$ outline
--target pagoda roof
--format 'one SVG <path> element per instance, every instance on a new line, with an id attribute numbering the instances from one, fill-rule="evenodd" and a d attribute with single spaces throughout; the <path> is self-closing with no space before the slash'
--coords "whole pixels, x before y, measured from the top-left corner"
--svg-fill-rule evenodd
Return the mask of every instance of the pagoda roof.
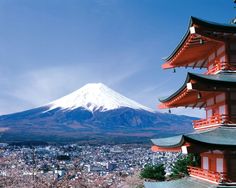
<path id="1" fill-rule="evenodd" d="M 181 147 L 185 142 L 202 144 L 207 145 L 221 146 L 236 147 L 236 128 L 222 126 L 217 128 L 203 131 L 198 131 L 191 133 L 186 134 L 172 137 L 156 139 L 151 140 L 153 144 L 159 146 L 159 147 L 170 148 Z"/>
<path id="2" fill-rule="evenodd" d="M 192 101 L 197 100 L 196 92 L 203 91 L 204 91 L 209 94 L 211 92 L 217 92 L 222 91 L 225 89 L 232 88 L 236 88 L 236 74 L 232 72 L 224 72 L 213 75 L 211 75 L 192 73 L 188 73 L 186 79 L 184 83 L 176 92 L 169 96 L 168 97 L 160 98 L 159 101 L 163 103 L 167 103 L 172 101 L 173 102 L 178 96 L 180 100 L 181 99 L 181 95 L 185 100 L 189 99 L 186 96 L 192 97 Z M 187 84 L 193 82 L 194 82 L 198 83 L 198 89 L 197 87 L 190 91 L 188 91 Z M 162 104 L 161 106 L 159 107 L 164 108 Z"/>
<path id="3" fill-rule="evenodd" d="M 152 144 L 158 145 L 158 146 L 167 148 L 170 147 L 178 147 L 182 145 L 184 141 L 184 139 L 183 135 L 179 135 L 177 136 L 169 137 L 165 138 L 153 139 L 150 140 L 154 143 Z"/>
<path id="4" fill-rule="evenodd" d="M 185 34 L 180 42 L 171 54 L 165 59 L 165 64 L 161 67 L 166 68 L 172 68 L 182 66 L 189 66 L 203 68 L 201 67 L 206 67 L 206 55 L 209 54 L 212 48 L 219 47 L 224 44 L 222 42 L 224 38 L 231 34 L 231 36 L 236 33 L 236 26 L 232 24 L 221 24 L 214 22 L 208 21 L 194 17 L 190 17 L 188 28 Z M 194 31 L 190 31 L 192 27 L 194 27 Z M 183 51 L 184 53 L 186 55 L 183 55 Z M 201 39 L 202 43 L 200 41 Z M 177 57 L 180 56 L 182 57 Z"/>
<path id="5" fill-rule="evenodd" d="M 221 73 L 212 75 L 200 74 L 189 73 L 189 75 L 191 74 L 190 78 L 191 77 L 193 79 L 197 79 L 202 81 L 206 81 L 220 84 L 225 84 L 230 85 L 235 84 L 236 80 L 236 74 L 233 72 L 223 72 Z"/>

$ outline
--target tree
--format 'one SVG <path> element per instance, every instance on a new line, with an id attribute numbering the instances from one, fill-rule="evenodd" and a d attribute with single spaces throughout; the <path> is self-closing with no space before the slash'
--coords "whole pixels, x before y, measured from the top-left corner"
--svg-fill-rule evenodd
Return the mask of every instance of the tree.
<path id="1" fill-rule="evenodd" d="M 164 181 L 165 179 L 165 169 L 163 164 L 159 164 L 161 165 L 146 165 L 142 171 L 141 170 L 140 176 L 143 178 L 151 179 L 155 180 Z"/>
<path id="2" fill-rule="evenodd" d="M 188 175 L 188 166 L 199 166 L 200 162 L 200 157 L 198 155 L 190 154 L 188 155 L 183 158 L 178 159 L 173 165 L 172 168 L 172 172 L 170 176 L 172 178 L 180 178 L 185 176 Z"/>

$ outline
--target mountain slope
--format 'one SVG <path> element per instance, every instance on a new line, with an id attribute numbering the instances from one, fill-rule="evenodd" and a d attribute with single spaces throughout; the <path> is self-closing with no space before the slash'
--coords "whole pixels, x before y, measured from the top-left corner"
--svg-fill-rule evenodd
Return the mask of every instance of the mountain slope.
<path id="1" fill-rule="evenodd" d="M 100 84 L 88 84 L 76 91 L 55 101 L 41 107 L 9 115 L 0 116 L 0 128 L 1 134 L 0 141 L 34 140 L 55 141 L 63 141 L 94 140 L 95 142 L 100 141 L 109 140 L 116 138 L 123 141 L 133 139 L 147 138 L 147 140 L 154 136 L 167 136 L 169 135 L 192 131 L 192 127 L 191 122 L 194 118 L 156 112 L 123 96 L 104 85 L 99 83 Z"/>
<path id="2" fill-rule="evenodd" d="M 132 100 L 125 97 L 111 89 L 105 85 L 101 83 L 92 83 L 84 86 L 78 90 L 49 104 L 50 108 L 50 110 L 57 108 L 67 109 L 71 110 L 75 109 L 79 107 L 82 107 L 92 112 L 97 110 L 102 111 L 104 111 L 116 109 L 122 107 L 127 107 L 135 109 L 141 109 L 149 111 L 154 111 Z"/>

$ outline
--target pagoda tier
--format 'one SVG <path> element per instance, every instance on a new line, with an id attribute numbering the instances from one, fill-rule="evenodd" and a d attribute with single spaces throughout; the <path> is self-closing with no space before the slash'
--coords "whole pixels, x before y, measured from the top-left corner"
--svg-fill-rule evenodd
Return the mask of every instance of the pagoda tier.
<path id="1" fill-rule="evenodd" d="M 217 73 L 221 70 L 236 70 L 236 26 L 232 25 L 227 25 L 219 24 L 212 22 L 202 20 L 197 18 L 191 17 L 188 29 L 185 35 L 180 43 L 169 57 L 165 59 L 166 62 L 161 66 L 165 69 L 179 67 L 208 68 L 207 74 Z"/>
<path id="2" fill-rule="evenodd" d="M 164 99 L 159 100 L 162 102 L 159 106 L 159 108 L 189 107 L 196 108 L 205 108 L 206 112 L 206 119 L 197 120 L 193 121 L 194 129 L 203 129 L 218 126 L 225 124 L 236 125 L 236 73 L 221 73 L 214 75 L 196 74 L 192 73 L 188 73 L 187 77 L 184 84 L 180 89 L 170 96 Z M 230 100 L 230 105 L 228 104 Z"/>
<path id="3" fill-rule="evenodd" d="M 232 73 L 222 73 L 214 75 L 208 75 L 192 73 L 188 73 L 186 79 L 184 83 L 180 88 L 180 89 L 168 97 L 159 99 L 161 103 L 158 108 L 163 108 L 186 107 L 198 107 L 200 108 L 207 107 L 207 100 L 214 96 L 217 96 L 228 93 L 231 93 L 236 95 L 236 74 Z M 218 102 L 222 102 L 222 100 L 225 100 L 225 96 L 218 100 L 219 96 L 216 101 Z"/>
<path id="4" fill-rule="evenodd" d="M 190 176 L 211 182 L 211 183 L 229 185 L 236 185 L 236 136 L 236 129 L 225 127 L 221 127 L 213 129 L 206 131 L 200 131 L 192 133 L 167 138 L 155 139 L 151 140 L 153 144 L 152 149 L 153 152 L 170 152 L 181 152 L 185 154 L 192 153 L 200 153 L 201 161 L 200 166 L 193 167 L 189 165 L 188 169 Z"/>
<path id="5" fill-rule="evenodd" d="M 153 144 L 152 149 L 155 152 L 159 151 L 166 152 L 182 152 L 184 154 L 192 153 L 197 154 L 202 158 L 199 166 L 191 167 L 188 168 L 189 175 L 200 180 L 204 180 L 216 184 L 222 184 L 225 186 L 236 186 L 236 26 L 232 25 L 224 25 L 206 21 L 191 17 L 190 23 L 187 32 L 181 42 L 170 56 L 167 58 L 163 68 L 188 67 L 192 67 L 207 68 L 207 72 L 203 74 L 188 73 L 184 84 L 174 93 L 166 98 L 160 99 L 161 103 L 158 108 L 190 107 L 195 108 L 205 108 L 207 118 L 193 121 L 193 126 L 196 132 L 173 137 L 157 139 L 152 140 Z"/>

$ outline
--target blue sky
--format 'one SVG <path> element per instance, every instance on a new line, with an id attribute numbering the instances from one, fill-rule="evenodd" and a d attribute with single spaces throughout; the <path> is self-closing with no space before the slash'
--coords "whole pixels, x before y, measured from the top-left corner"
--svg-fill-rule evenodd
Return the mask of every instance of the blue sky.
<path id="1" fill-rule="evenodd" d="M 169 1 L 165 0 L 38 0 L 0 0 L 0 88 L 0 115 L 28 109 L 42 105 L 65 95 L 91 82 L 101 82 L 124 95 L 142 104 L 155 109 L 158 102 L 158 98 L 172 93 L 183 83 L 186 75 L 186 69 L 179 70 L 174 74 L 169 70 L 162 70 L 160 66 L 163 62 L 162 58 L 168 56 L 179 42 L 186 31 L 190 15 L 204 19 L 228 24 L 235 15 L 234 3 L 230 0 L 173 0 Z M 182 114 L 187 112 L 182 108 L 172 109 L 173 113 Z M 198 115 L 203 114 L 189 109 L 187 115 Z"/>

